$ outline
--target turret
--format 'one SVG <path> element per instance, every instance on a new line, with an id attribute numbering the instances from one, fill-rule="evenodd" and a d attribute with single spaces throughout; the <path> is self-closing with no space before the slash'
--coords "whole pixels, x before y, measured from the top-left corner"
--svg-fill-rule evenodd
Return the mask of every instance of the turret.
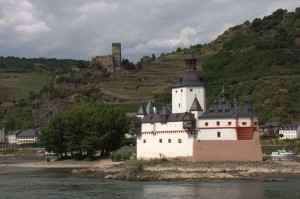
<path id="1" fill-rule="evenodd" d="M 205 87 L 204 76 L 201 72 L 197 70 L 196 64 L 197 58 L 196 60 L 195 56 L 191 53 L 187 55 L 188 56 L 184 59 L 185 63 L 185 68 L 184 72 L 180 75 L 179 76 L 177 82 L 172 88 L 172 113 L 180 113 L 189 112 L 189 110 L 193 102 L 194 98 L 195 95 L 197 99 L 204 111 L 206 106 L 205 91 Z"/>
<path id="2" fill-rule="evenodd" d="M 196 95 L 193 102 L 193 103 L 190 109 L 190 111 L 196 119 L 202 115 L 203 114 L 203 110 L 197 98 L 196 99 Z"/>

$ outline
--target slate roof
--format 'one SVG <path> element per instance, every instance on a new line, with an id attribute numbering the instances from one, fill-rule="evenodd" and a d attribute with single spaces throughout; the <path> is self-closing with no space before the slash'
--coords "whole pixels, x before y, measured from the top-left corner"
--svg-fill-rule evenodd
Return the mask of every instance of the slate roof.
<path id="1" fill-rule="evenodd" d="M 178 78 L 177 83 L 172 87 L 175 88 L 181 87 L 198 86 L 204 86 L 204 76 L 201 72 L 196 70 L 196 60 L 193 54 L 191 52 L 187 55 L 186 59 L 184 59 L 186 64 L 185 69 L 185 70 Z"/>
<path id="2" fill-rule="evenodd" d="M 136 115 L 146 115 L 147 113 L 145 107 L 144 108 L 143 103 L 142 105 L 141 103 L 138 111 Z"/>
<path id="3" fill-rule="evenodd" d="M 154 114 L 153 104 L 151 100 L 149 100 L 146 108 L 146 111 L 148 115 Z"/>
<path id="4" fill-rule="evenodd" d="M 194 99 L 194 100 L 191 106 L 190 111 L 203 111 L 203 110 L 197 98 L 196 99 L 196 95 Z"/>
<path id="5" fill-rule="evenodd" d="M 202 73 L 194 69 L 186 69 L 178 78 L 177 83 L 172 87 L 175 88 L 181 87 L 198 86 L 203 86 L 205 85 L 204 81 L 204 77 Z"/>
<path id="6" fill-rule="evenodd" d="M 280 129 L 297 129 L 300 124 L 300 123 L 296 123 L 292 124 L 283 124 Z"/>
<path id="7" fill-rule="evenodd" d="M 18 132 L 17 137 L 37 137 L 39 135 L 40 129 L 41 128 L 37 128 L 35 129 L 22 130 L 19 134 Z"/>
<path id="8" fill-rule="evenodd" d="M 21 130 L 17 130 L 13 131 L 9 131 L 8 130 L 7 135 L 18 135 L 16 134 L 20 133 Z"/>
<path id="9" fill-rule="evenodd" d="M 201 118 L 232 118 L 236 116 L 238 112 L 238 106 L 235 100 L 233 101 L 229 99 L 228 95 L 225 91 L 224 86 L 223 86 L 219 99 L 215 99 L 213 105 L 202 114 Z"/>
<path id="10" fill-rule="evenodd" d="M 171 111 L 168 107 L 164 106 L 160 112 L 159 116 L 160 115 L 165 116 L 169 116 L 171 113 Z"/>
<path id="11" fill-rule="evenodd" d="M 185 113 L 175 113 L 171 114 L 168 116 L 161 115 L 157 114 L 149 115 L 144 116 L 144 118 L 140 121 L 143 123 L 161 123 L 170 122 L 187 121 L 189 118 L 189 120 L 194 121 L 196 120 L 193 114 L 187 112 Z"/>
<path id="12" fill-rule="evenodd" d="M 239 116 L 237 117 L 257 117 L 257 114 L 253 107 L 251 106 L 250 101 L 247 95 L 246 97 L 245 95 L 244 100 L 244 104 L 239 111 L 237 115 Z"/>

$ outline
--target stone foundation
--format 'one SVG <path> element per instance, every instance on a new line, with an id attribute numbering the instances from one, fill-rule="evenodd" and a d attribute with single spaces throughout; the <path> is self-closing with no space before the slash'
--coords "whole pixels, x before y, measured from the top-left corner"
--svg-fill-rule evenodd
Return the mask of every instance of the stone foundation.
<path id="1" fill-rule="evenodd" d="M 198 140 L 194 141 L 193 148 L 193 161 L 262 161 L 262 152 L 258 136 L 258 132 L 254 132 L 253 139 L 251 140 L 225 140 L 221 141 L 211 140 Z"/>

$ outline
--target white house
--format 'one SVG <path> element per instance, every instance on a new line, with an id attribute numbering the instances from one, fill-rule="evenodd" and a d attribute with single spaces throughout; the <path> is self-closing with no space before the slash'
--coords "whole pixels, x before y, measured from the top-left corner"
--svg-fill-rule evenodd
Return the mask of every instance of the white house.
<path id="1" fill-rule="evenodd" d="M 7 142 L 10 144 L 17 144 L 18 143 L 17 138 L 17 134 L 21 132 L 20 130 L 16 130 L 14 131 L 8 131 L 7 134 Z"/>
<path id="2" fill-rule="evenodd" d="M 203 73 L 197 71 L 195 57 L 190 54 L 185 60 L 185 70 L 178 78 L 177 82 L 172 88 L 172 111 L 168 106 L 163 107 L 160 111 L 156 111 L 151 100 L 149 100 L 146 110 L 142 104 L 136 115 L 132 117 L 130 130 L 137 135 L 137 158 L 145 159 L 166 157 L 169 158 L 174 158 L 178 157 L 196 161 L 226 160 L 249 161 L 262 161 L 262 155 L 258 135 L 256 131 L 258 122 L 257 116 L 247 96 L 244 99 L 244 104 L 239 107 L 235 100 L 230 99 L 225 90 L 224 86 L 218 97 L 210 108 L 206 110 L 205 85 Z"/>
<path id="3" fill-rule="evenodd" d="M 19 130 L 13 131 L 9 131 L 7 134 L 7 142 L 10 144 L 18 144 L 31 143 L 35 143 L 38 141 L 38 137 L 40 133 L 41 128 L 34 128 L 36 129 Z"/>
<path id="4" fill-rule="evenodd" d="M 279 130 L 279 134 L 281 134 L 284 136 L 280 139 L 295 139 L 300 137 L 300 124 L 284 124 L 286 125 L 282 125 Z"/>

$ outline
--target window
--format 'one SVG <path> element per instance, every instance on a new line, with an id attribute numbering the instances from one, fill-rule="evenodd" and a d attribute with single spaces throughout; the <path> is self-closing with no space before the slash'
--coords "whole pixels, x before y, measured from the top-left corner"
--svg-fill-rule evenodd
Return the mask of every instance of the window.
<path id="1" fill-rule="evenodd" d="M 183 89 L 181 89 L 181 92 L 183 92 Z"/>
<path id="2" fill-rule="evenodd" d="M 162 143 L 162 139 L 159 139 L 159 143 Z"/>
<path id="3" fill-rule="evenodd" d="M 205 122 L 205 126 L 208 126 L 208 122 Z"/>
<path id="4" fill-rule="evenodd" d="M 191 93 L 193 90 L 194 89 L 190 89 Z"/>
<path id="5" fill-rule="evenodd" d="M 218 121 L 216 122 L 217 126 L 220 126 L 220 122 Z"/>
<path id="6" fill-rule="evenodd" d="M 232 123 L 233 122 L 228 122 L 229 127 Z"/>
<path id="7" fill-rule="evenodd" d="M 217 132 L 217 137 L 221 137 L 221 132 Z"/>
<path id="8" fill-rule="evenodd" d="M 175 92 L 177 93 L 177 89 Z"/>
<path id="9" fill-rule="evenodd" d="M 247 123 L 246 122 L 242 122 L 242 125 L 247 125 Z"/>
<path id="10" fill-rule="evenodd" d="M 178 104 L 179 106 L 180 109 L 180 103 Z"/>
<path id="11" fill-rule="evenodd" d="M 146 139 L 145 140 L 144 138 L 143 143 L 146 143 Z"/>
<path id="12" fill-rule="evenodd" d="M 182 143 L 182 140 L 180 139 L 178 139 L 178 143 Z"/>
<path id="13" fill-rule="evenodd" d="M 171 139 L 168 139 L 168 143 L 171 143 Z"/>

